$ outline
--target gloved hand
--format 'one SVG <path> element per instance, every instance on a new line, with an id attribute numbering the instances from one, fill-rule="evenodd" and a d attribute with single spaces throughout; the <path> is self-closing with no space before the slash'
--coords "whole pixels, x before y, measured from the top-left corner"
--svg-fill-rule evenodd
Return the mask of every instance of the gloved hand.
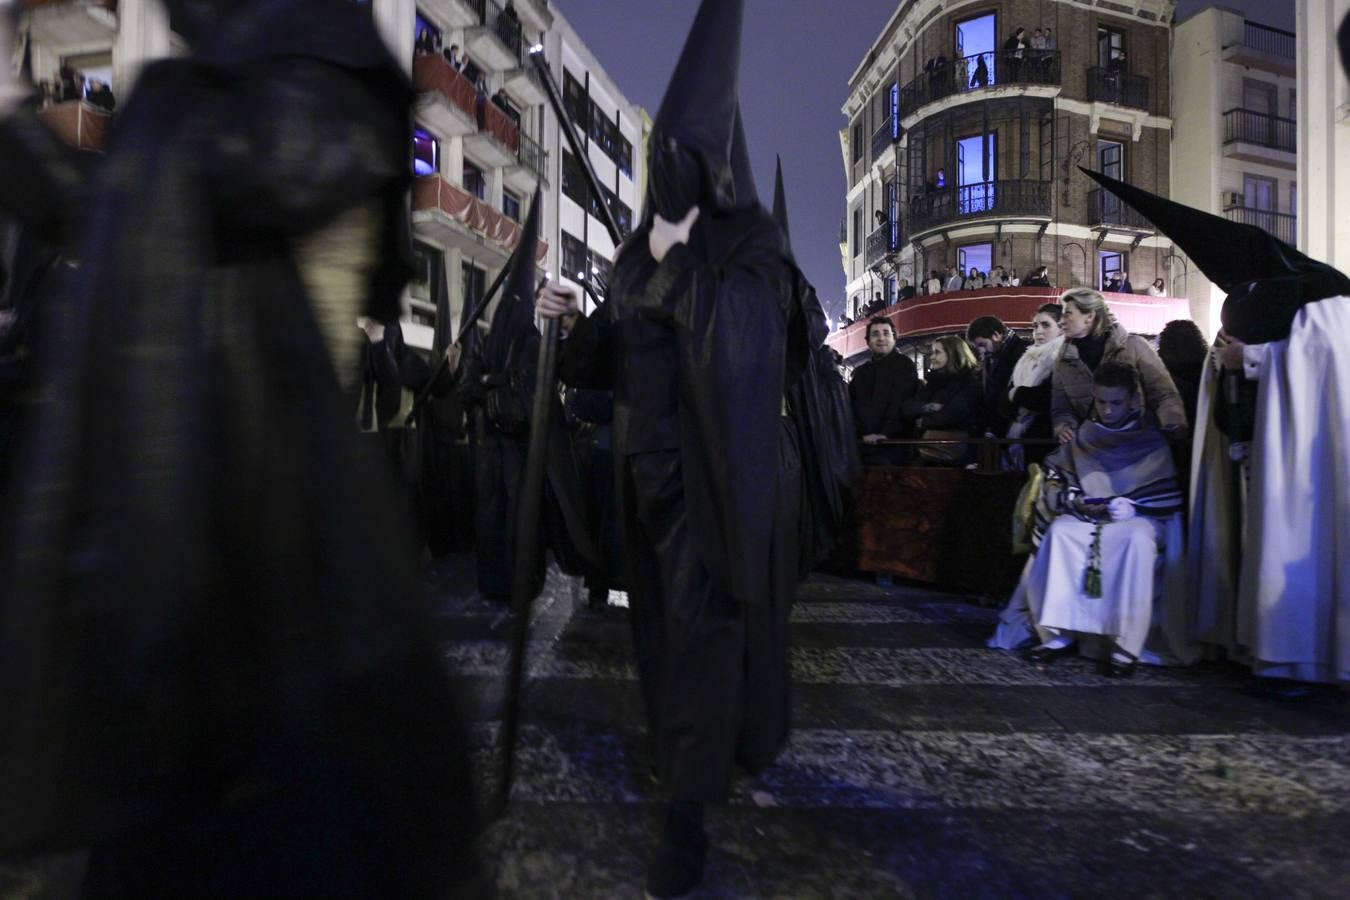
<path id="1" fill-rule="evenodd" d="M 1107 507 L 1112 521 L 1124 521 L 1132 518 L 1137 514 L 1133 503 L 1125 497 L 1115 497 L 1108 502 Z"/>
<path id="2" fill-rule="evenodd" d="M 1245 462 L 1248 458 L 1250 450 L 1250 446 L 1249 442 L 1231 442 L 1228 449 L 1228 454 L 1230 461 L 1237 463 Z"/>

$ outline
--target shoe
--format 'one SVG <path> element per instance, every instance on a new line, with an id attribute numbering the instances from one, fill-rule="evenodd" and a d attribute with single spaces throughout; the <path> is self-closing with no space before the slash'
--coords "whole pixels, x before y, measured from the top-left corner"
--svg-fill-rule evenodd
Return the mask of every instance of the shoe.
<path id="1" fill-rule="evenodd" d="M 661 841 L 648 865 L 645 888 L 647 897 L 659 900 L 672 900 L 690 895 L 702 882 L 708 847 L 708 842 L 702 824 L 702 803 L 672 803 L 668 811 Z"/>
<path id="2" fill-rule="evenodd" d="M 1040 668 L 1047 667 L 1062 658 L 1076 655 L 1077 649 L 1073 642 L 1059 647 L 1054 647 L 1043 644 L 1034 648 L 1027 652 L 1026 658 L 1031 664 Z"/>
<path id="3" fill-rule="evenodd" d="M 1104 661 L 1102 673 L 1105 677 L 1119 679 L 1133 677 L 1137 664 L 1137 659 L 1117 649 Z"/>

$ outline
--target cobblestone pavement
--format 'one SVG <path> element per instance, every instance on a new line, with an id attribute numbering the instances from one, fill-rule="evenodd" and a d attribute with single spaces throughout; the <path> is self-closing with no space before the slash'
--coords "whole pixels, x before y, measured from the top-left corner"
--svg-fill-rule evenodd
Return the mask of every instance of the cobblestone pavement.
<path id="1" fill-rule="evenodd" d="M 1333 690 L 1290 701 L 1256 689 L 1241 669 L 1215 663 L 1186 670 L 1145 670 L 1125 683 L 1103 679 L 1087 661 L 1069 661 L 1041 673 L 1010 654 L 983 648 L 996 614 L 952 595 L 818 575 L 803 587 L 793 617 L 794 732 L 780 761 L 757 779 L 740 779 L 727 805 L 710 809 L 708 825 L 713 845 L 703 897 L 1350 897 L 1350 700 Z M 587 611 L 581 586 L 552 571 L 531 628 L 522 748 L 513 803 L 482 841 L 502 897 L 639 898 L 646 853 L 656 834 L 659 798 L 651 781 L 625 610 Z M 429 577 L 441 605 L 440 634 L 447 662 L 467 699 L 482 777 L 493 769 L 509 622 L 503 608 L 473 595 L 469 567 L 461 561 Z M 72 862 L 0 869 L 0 897 L 70 897 Z"/>

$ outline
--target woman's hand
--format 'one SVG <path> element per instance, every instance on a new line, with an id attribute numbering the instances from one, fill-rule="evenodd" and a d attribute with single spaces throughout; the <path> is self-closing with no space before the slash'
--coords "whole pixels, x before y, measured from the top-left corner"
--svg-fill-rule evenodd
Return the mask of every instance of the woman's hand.
<path id="1" fill-rule="evenodd" d="M 539 315 L 547 319 L 560 319 L 564 336 L 571 331 L 580 313 L 578 293 L 575 289 L 559 282 L 550 281 L 538 295 L 536 302 L 536 309 Z"/>
<path id="2" fill-rule="evenodd" d="M 378 343 L 384 339 L 385 333 L 385 325 L 374 320 L 366 320 L 362 326 L 368 338 L 371 343 Z"/>
<path id="3" fill-rule="evenodd" d="M 679 223 L 672 223 L 657 215 L 654 218 L 649 234 L 649 249 L 654 260 L 660 263 L 675 245 L 687 243 L 691 234 L 693 226 L 699 217 L 700 209 L 694 205 Z"/>

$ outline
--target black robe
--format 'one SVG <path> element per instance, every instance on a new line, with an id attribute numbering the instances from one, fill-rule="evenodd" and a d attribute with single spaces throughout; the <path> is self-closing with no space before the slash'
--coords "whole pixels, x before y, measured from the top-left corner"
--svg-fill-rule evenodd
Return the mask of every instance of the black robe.
<path id="1" fill-rule="evenodd" d="M 343 4 L 252 4 L 205 54 L 147 65 L 112 130 L 107 155 L 86 186 L 31 115 L 0 123 L 0 203 L 60 228 L 81 265 L 53 312 L 44 372 L 56 401 L 36 410 L 22 450 L 22 488 L 13 498 L 0 626 L 0 848 L 14 852 L 102 843 L 102 876 L 138 896 L 299 889 L 311 877 L 359 896 L 442 896 L 461 875 L 475 823 L 465 745 L 421 595 L 415 554 L 383 466 L 352 433 L 350 398 L 341 391 L 292 256 L 292 245 L 357 203 L 376 201 L 384 211 L 381 264 L 371 277 L 367 315 L 390 320 L 406 277 L 409 89 L 362 9 Z M 309 847 L 285 846 L 306 828 Z M 138 851 L 156 863 L 138 868 Z"/>

